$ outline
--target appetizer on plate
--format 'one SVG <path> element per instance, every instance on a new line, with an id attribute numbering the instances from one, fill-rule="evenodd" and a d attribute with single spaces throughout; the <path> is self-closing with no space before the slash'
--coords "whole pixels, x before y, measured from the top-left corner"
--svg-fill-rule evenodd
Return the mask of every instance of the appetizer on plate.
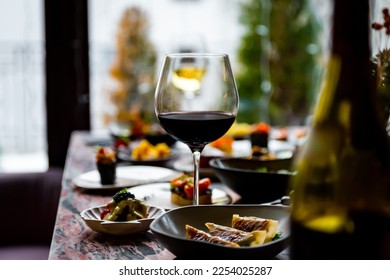
<path id="1" fill-rule="evenodd" d="M 182 172 L 182 174 L 170 181 L 171 199 L 171 203 L 181 206 L 190 205 L 194 204 L 193 203 L 194 177 Z M 206 177 L 199 180 L 199 204 L 212 204 L 212 189 L 210 188 L 211 182 L 210 178 Z"/>
<path id="2" fill-rule="evenodd" d="M 108 185 L 113 184 L 115 183 L 116 175 L 116 155 L 115 151 L 108 147 L 101 147 L 97 149 L 96 158 L 96 165 L 100 176 L 100 180 L 102 185 Z"/>
<path id="3" fill-rule="evenodd" d="M 231 155 L 233 151 L 233 146 L 234 138 L 232 137 L 226 136 L 222 136 L 222 137 L 210 143 L 210 146 L 218 149 L 225 153 L 227 155 Z"/>
<path id="4" fill-rule="evenodd" d="M 155 145 L 151 144 L 148 140 L 144 139 L 140 141 L 140 143 L 136 146 L 135 146 L 131 152 L 131 158 L 134 160 L 151 160 L 167 158 L 171 156 L 171 150 L 169 146 L 165 143 L 159 143 Z"/>
<path id="5" fill-rule="evenodd" d="M 128 221 L 148 218 L 149 214 L 147 210 L 147 206 L 142 200 L 136 199 L 134 195 L 125 188 L 124 188 L 118 192 L 114 195 L 112 200 L 107 204 L 106 208 L 102 211 L 100 216 L 102 220 L 115 221 Z"/>
<path id="6" fill-rule="evenodd" d="M 165 209 L 147 204 L 142 201 L 135 198 L 134 194 L 130 193 L 125 187 L 113 196 L 111 201 L 106 204 L 88 208 L 81 212 L 80 214 L 85 223 L 93 230 L 100 233 L 114 235 L 126 235 L 144 232 L 148 230 L 151 223 L 154 219 L 165 213 Z"/>
<path id="7" fill-rule="evenodd" d="M 253 147 L 268 148 L 268 144 L 271 127 L 266 123 L 265 122 L 261 122 L 252 125 L 250 136 L 251 146 Z"/>
<path id="8" fill-rule="evenodd" d="M 231 137 L 232 137 L 237 140 L 240 139 L 247 139 L 251 131 L 251 125 L 247 123 L 242 123 L 234 122 L 232 126 L 230 128 L 225 135 Z"/>
<path id="9" fill-rule="evenodd" d="M 186 231 L 186 238 L 192 240 L 201 241 L 233 247 L 238 247 L 249 246 L 249 247 L 261 245 L 272 241 L 281 237 L 281 233 L 276 231 L 279 223 L 277 220 L 261 218 L 252 216 L 244 216 L 242 217 L 235 213 L 232 217 L 232 221 L 231 226 L 220 225 L 210 222 L 205 224 L 209 231 L 209 233 L 187 224 L 185 227 Z"/>
<path id="10" fill-rule="evenodd" d="M 266 237 L 264 241 L 266 243 L 272 241 L 277 233 L 277 230 L 279 222 L 276 220 L 251 216 L 245 216 L 241 217 L 240 215 L 236 214 L 235 213 L 232 217 L 232 226 L 233 228 L 242 230 L 247 232 L 251 232 L 259 230 L 265 231 L 266 233 Z"/>

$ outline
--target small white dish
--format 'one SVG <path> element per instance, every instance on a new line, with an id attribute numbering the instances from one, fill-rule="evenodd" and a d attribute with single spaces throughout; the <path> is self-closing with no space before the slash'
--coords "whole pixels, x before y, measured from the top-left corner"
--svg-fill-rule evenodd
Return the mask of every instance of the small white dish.
<path id="1" fill-rule="evenodd" d="M 126 235 L 145 232 L 149 229 L 149 226 L 154 219 L 165 213 L 165 209 L 155 206 L 148 206 L 149 217 L 145 219 L 141 219 L 130 221 L 118 221 L 120 222 L 103 220 L 100 218 L 100 214 L 106 207 L 106 205 L 100 205 L 102 206 L 92 207 L 87 209 L 81 212 L 80 215 L 89 228 L 97 232 L 105 234 L 118 235 Z"/>
<path id="2" fill-rule="evenodd" d="M 116 168 L 116 182 L 111 185 L 102 185 L 100 181 L 100 175 L 98 171 L 94 170 L 83 173 L 73 179 L 72 183 L 76 186 L 81 188 L 90 189 L 120 189 L 126 187 L 130 187 L 138 185 L 143 184 L 158 182 L 167 182 L 171 180 L 180 175 L 180 172 L 165 167 L 142 165 L 133 165 L 129 166 L 121 166 Z"/>

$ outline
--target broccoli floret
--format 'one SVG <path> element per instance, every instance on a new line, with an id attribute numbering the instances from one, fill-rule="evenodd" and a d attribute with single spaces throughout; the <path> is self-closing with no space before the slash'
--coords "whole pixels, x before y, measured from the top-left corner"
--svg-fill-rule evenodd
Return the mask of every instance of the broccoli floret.
<path id="1" fill-rule="evenodd" d="M 113 196 L 113 201 L 114 199 L 115 203 L 119 203 L 120 201 L 129 199 L 130 198 L 134 199 L 135 197 L 135 195 L 130 192 L 125 188 L 124 188 L 118 192 Z"/>

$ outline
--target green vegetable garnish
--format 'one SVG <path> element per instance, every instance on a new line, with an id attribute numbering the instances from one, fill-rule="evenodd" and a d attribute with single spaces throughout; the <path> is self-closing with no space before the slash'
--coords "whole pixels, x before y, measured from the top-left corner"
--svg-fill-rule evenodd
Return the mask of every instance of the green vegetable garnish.
<path id="1" fill-rule="evenodd" d="M 261 168 L 257 168 L 256 171 L 261 172 L 267 172 L 267 167 L 259 167 Z"/>
<path id="2" fill-rule="evenodd" d="M 278 231 L 273 238 L 272 241 L 274 241 L 282 237 L 282 232 L 280 231 Z"/>

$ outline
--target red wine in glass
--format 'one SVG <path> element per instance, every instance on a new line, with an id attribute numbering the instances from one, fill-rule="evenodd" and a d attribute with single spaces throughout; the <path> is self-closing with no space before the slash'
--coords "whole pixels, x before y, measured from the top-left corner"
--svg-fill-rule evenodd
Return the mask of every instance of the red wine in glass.
<path id="1" fill-rule="evenodd" d="M 173 138 L 186 144 L 190 147 L 191 150 L 195 150 L 202 151 L 206 145 L 222 137 L 231 126 L 235 119 L 235 115 L 229 113 L 214 111 L 201 111 L 199 112 L 180 112 L 164 113 L 158 114 L 158 119 L 161 125 Z"/>
<path id="2" fill-rule="evenodd" d="M 199 205 L 199 192 L 198 188 L 200 155 L 205 146 L 223 136 L 234 122 L 237 114 L 239 101 L 237 89 L 228 56 L 224 54 L 179 53 L 166 55 L 160 73 L 155 95 L 155 107 L 156 115 L 161 125 L 173 138 L 186 144 L 190 149 L 193 155 L 194 171 L 194 205 Z"/>

